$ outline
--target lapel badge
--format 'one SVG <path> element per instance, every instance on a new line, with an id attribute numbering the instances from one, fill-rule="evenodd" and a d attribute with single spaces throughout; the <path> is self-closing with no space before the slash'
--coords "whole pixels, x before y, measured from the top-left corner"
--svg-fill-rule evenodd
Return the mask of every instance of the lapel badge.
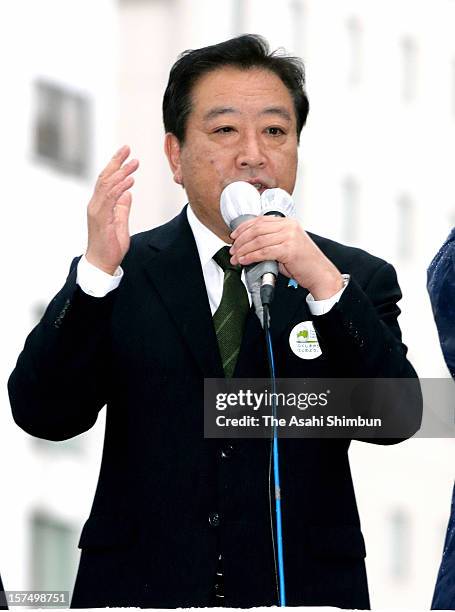
<path id="1" fill-rule="evenodd" d="M 322 353 L 312 321 L 305 321 L 297 324 L 290 333 L 289 340 L 289 345 L 294 354 L 299 358 L 309 360 L 319 357 Z"/>

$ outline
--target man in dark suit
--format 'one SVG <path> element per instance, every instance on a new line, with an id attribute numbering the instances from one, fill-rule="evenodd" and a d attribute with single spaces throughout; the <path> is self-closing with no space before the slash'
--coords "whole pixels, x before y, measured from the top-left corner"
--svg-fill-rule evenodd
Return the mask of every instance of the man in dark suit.
<path id="1" fill-rule="evenodd" d="M 227 272 L 238 275 L 239 307 L 248 297 L 237 266 L 270 259 L 279 261 L 280 273 L 270 317 L 278 377 L 416 377 L 400 338 L 397 301 L 402 297 L 391 265 L 365 252 L 307 234 L 295 219 L 258 217 L 230 233 L 219 212 L 220 193 L 226 185 L 239 180 L 250 182 L 261 192 L 278 186 L 292 194 L 296 178 L 298 140 L 308 112 L 302 66 L 298 60 L 271 54 L 260 37 L 244 36 L 182 55 L 172 69 L 164 98 L 165 149 L 175 181 L 186 189 L 189 205 L 173 221 L 129 239 L 127 224 L 136 159 L 127 163 L 129 147 L 120 148 L 100 176 L 88 208 L 88 246 L 85 256 L 73 262 L 67 280 L 28 339 L 8 384 L 15 421 L 30 434 L 58 441 L 79 434 L 94 425 L 99 411 L 107 403 L 107 422 L 101 470 L 93 508 L 81 534 L 82 555 L 72 603 L 75 607 L 127 606 L 164 607 L 223 605 L 244 607 L 277 604 L 276 577 L 269 498 L 269 440 L 204 440 L 203 427 L 203 379 L 227 376 L 267 378 L 268 368 L 261 325 L 252 308 L 242 319 L 242 343 L 234 358 L 224 359 L 212 319 L 224 303 Z M 364 546 L 348 462 L 349 439 L 287 440 L 280 445 L 287 600 L 288 605 L 328 605 L 352 608 L 369 608 Z M 321 354 L 310 361 L 291 351 L 289 337 L 295 326 L 305 321 L 317 330 Z M 288 278 L 294 278 L 299 288 L 288 288 Z M 232 245 L 229 257 L 224 246 Z"/>
<path id="2" fill-rule="evenodd" d="M 455 270 L 454 266 L 455 258 L 455 227 L 434 258 L 428 269 L 427 286 L 438 331 L 441 346 L 445 361 L 452 377 L 455 377 Z M 444 551 L 436 583 L 432 604 L 432 609 L 455 609 L 455 486 L 453 488 L 451 509 L 444 547 Z"/>

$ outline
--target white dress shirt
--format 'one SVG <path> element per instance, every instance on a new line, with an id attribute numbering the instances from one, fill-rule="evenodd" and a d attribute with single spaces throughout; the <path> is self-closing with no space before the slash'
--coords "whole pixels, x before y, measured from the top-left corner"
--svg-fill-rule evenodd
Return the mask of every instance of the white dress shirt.
<path id="1" fill-rule="evenodd" d="M 213 256 L 224 246 L 229 246 L 198 220 L 190 205 L 186 209 L 188 221 L 194 236 L 200 260 L 212 315 L 215 313 L 221 301 L 223 287 L 224 273 L 220 266 L 213 260 Z M 90 264 L 84 255 L 78 263 L 76 282 L 85 293 L 94 297 L 103 297 L 119 286 L 123 276 L 123 269 L 119 266 L 113 276 Z M 306 300 L 311 313 L 316 316 L 326 313 L 338 302 L 349 281 L 349 275 L 343 275 L 344 281 L 344 287 L 333 296 L 323 300 L 314 300 L 312 295 L 308 294 Z M 244 270 L 242 272 L 242 280 L 246 286 Z M 248 295 L 251 305 L 251 296 L 248 291 Z"/>

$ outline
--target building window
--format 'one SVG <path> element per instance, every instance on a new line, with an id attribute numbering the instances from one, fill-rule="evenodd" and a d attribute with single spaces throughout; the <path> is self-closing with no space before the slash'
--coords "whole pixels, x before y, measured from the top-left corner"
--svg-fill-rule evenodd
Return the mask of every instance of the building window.
<path id="1" fill-rule="evenodd" d="M 233 31 L 235 36 L 239 35 L 244 33 L 245 27 L 245 0 L 233 0 L 232 4 L 233 26 Z"/>
<path id="2" fill-rule="evenodd" d="M 453 115 L 455 116 L 455 60 L 454 58 L 451 62 L 451 76 L 450 80 L 451 84 L 451 110 Z"/>
<path id="3" fill-rule="evenodd" d="M 397 509 L 389 516 L 389 570 L 392 577 L 397 580 L 404 580 L 409 575 L 411 559 L 411 541 L 410 524 L 408 516 L 401 510 Z"/>
<path id="4" fill-rule="evenodd" d="M 402 75 L 401 79 L 402 85 L 402 98 L 406 103 L 412 100 L 416 97 L 417 91 L 417 76 L 418 52 L 416 43 L 410 38 L 406 36 L 401 43 L 401 69 Z"/>
<path id="5" fill-rule="evenodd" d="M 407 195 L 402 195 L 399 199 L 397 205 L 397 256 L 407 261 L 412 257 L 414 252 L 415 232 L 415 215 L 414 206 L 411 198 Z"/>
<path id="6" fill-rule="evenodd" d="M 32 570 L 32 584 L 34 590 L 57 590 L 72 591 L 78 562 L 77 533 L 71 526 L 61 521 L 41 513 L 35 513 L 31 520 L 31 548 Z"/>
<path id="7" fill-rule="evenodd" d="M 363 37 L 362 28 L 357 18 L 353 17 L 348 20 L 347 25 L 348 51 L 348 84 L 354 86 L 360 83 L 362 76 L 363 50 Z"/>
<path id="8" fill-rule="evenodd" d="M 82 177 L 88 174 L 90 158 L 90 105 L 88 100 L 81 95 L 54 84 L 38 80 L 35 84 L 35 107 L 34 152 L 39 160 L 61 171 Z"/>
<path id="9" fill-rule="evenodd" d="M 357 182 L 353 177 L 348 177 L 344 182 L 342 188 L 342 208 L 341 229 L 342 241 L 349 243 L 355 243 L 359 237 L 360 214 L 359 193 L 359 187 Z"/>
<path id="10" fill-rule="evenodd" d="M 304 19 L 305 9 L 303 4 L 303 0 L 291 0 L 290 7 L 292 24 L 293 48 L 298 56 L 305 56 L 305 48 L 306 40 L 304 24 Z"/>

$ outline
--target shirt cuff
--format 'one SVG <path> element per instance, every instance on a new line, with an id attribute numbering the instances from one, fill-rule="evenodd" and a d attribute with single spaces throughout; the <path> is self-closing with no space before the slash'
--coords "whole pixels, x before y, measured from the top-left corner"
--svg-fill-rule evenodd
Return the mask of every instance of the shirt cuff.
<path id="1" fill-rule="evenodd" d="M 317 316 L 323 315 L 331 310 L 334 305 L 338 302 L 342 295 L 349 282 L 350 278 L 350 274 L 343 274 L 343 287 L 336 294 L 329 298 L 322 300 L 315 300 L 313 296 L 309 293 L 306 297 L 307 304 L 312 315 Z"/>
<path id="2" fill-rule="evenodd" d="M 81 287 L 82 291 L 91 296 L 100 298 L 105 296 L 118 287 L 123 276 L 123 271 L 121 267 L 117 268 L 113 276 L 101 270 L 89 262 L 84 255 L 78 263 L 76 283 Z"/>

